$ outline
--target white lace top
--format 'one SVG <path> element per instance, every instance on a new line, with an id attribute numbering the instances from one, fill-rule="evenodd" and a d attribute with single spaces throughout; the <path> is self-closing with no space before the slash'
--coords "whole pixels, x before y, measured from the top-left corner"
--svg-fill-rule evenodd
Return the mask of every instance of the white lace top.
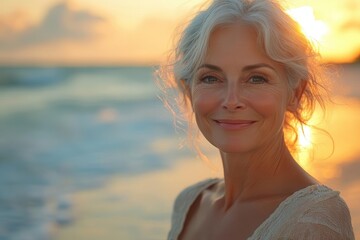
<path id="1" fill-rule="evenodd" d="M 312 185 L 296 192 L 283 201 L 271 215 L 259 226 L 248 240 L 298 239 L 314 240 L 323 239 L 332 240 L 351 239 L 355 239 L 352 227 L 350 214 L 347 206 L 343 199 L 339 196 L 339 192 L 333 190 L 323 185 Z M 187 213 L 193 203 L 202 191 L 221 180 L 219 179 L 208 179 L 187 188 L 180 193 L 175 202 L 172 217 L 172 224 L 171 229 L 168 235 L 168 240 L 176 240 L 181 233 Z"/>

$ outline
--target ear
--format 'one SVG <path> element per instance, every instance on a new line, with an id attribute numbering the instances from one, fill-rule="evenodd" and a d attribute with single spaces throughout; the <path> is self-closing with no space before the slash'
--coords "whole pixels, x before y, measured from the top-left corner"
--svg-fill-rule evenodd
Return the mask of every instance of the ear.
<path id="1" fill-rule="evenodd" d="M 302 96 L 307 86 L 307 81 L 305 80 L 300 80 L 300 82 L 298 86 L 293 91 L 289 100 L 288 108 L 287 109 L 291 112 L 295 112 L 298 107 L 299 104 Z"/>

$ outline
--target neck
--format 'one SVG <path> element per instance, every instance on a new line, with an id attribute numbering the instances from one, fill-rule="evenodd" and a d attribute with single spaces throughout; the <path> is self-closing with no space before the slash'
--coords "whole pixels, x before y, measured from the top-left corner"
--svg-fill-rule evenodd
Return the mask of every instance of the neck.
<path id="1" fill-rule="evenodd" d="M 221 156 L 224 170 L 225 190 L 225 208 L 228 209 L 236 200 L 244 201 L 264 197 L 278 191 L 274 186 L 278 186 L 279 182 L 275 185 L 274 183 L 279 180 L 279 177 L 284 175 L 290 168 L 289 166 L 293 164 L 294 160 L 283 141 L 280 143 L 274 144 L 270 147 L 253 152 L 245 153 L 229 153 L 221 152 Z"/>

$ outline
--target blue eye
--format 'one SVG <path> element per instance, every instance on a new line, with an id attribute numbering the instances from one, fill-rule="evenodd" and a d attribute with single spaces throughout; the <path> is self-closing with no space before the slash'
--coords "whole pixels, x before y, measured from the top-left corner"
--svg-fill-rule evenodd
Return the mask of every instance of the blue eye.
<path id="1" fill-rule="evenodd" d="M 251 76 L 249 80 L 250 83 L 255 84 L 262 84 L 267 82 L 267 78 L 266 80 L 264 77 L 257 75 L 253 75 L 255 76 Z"/>
<path id="2" fill-rule="evenodd" d="M 201 82 L 208 84 L 213 84 L 219 81 L 219 79 L 213 76 L 206 76 L 202 78 L 201 77 Z"/>

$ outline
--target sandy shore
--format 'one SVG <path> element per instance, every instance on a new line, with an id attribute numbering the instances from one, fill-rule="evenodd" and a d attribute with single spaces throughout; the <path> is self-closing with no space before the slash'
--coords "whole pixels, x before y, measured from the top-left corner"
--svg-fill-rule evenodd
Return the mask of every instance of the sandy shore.
<path id="1" fill-rule="evenodd" d="M 121 239 L 131 240 L 150 239 L 166 239 L 166 235 L 170 225 L 170 213 L 172 206 L 173 200 L 181 189 L 190 184 L 205 178 L 219 176 L 198 160 L 194 161 L 187 160 L 169 169 L 165 170 L 128 178 L 119 178 L 115 179 L 109 184 L 103 188 L 96 190 L 78 193 L 73 198 L 75 205 L 74 211 L 75 217 L 73 224 L 57 230 L 55 239 L 59 240 L 78 239 L 76 240 Z M 357 237 L 360 237 L 360 229 L 354 226 L 360 226 L 360 207 L 357 200 L 360 199 L 360 182 L 346 186 L 334 182 L 327 184 L 341 191 L 342 196 L 348 204 L 353 218 L 353 224 Z"/>
<path id="2" fill-rule="evenodd" d="M 73 224 L 67 226 L 60 229 L 56 232 L 56 239 L 60 240 L 71 239 L 75 239 L 80 240 L 84 239 L 91 240 L 105 239 L 109 240 L 114 239 L 124 239 L 128 240 L 137 239 L 165 239 L 168 230 L 170 226 L 170 217 L 173 201 L 177 194 L 185 187 L 195 182 L 205 178 L 219 176 L 213 172 L 199 160 L 195 161 L 185 160 L 170 169 L 162 170 L 138 176 L 114 178 L 109 184 L 100 189 L 89 191 L 79 193 L 73 196 L 75 217 Z"/>

